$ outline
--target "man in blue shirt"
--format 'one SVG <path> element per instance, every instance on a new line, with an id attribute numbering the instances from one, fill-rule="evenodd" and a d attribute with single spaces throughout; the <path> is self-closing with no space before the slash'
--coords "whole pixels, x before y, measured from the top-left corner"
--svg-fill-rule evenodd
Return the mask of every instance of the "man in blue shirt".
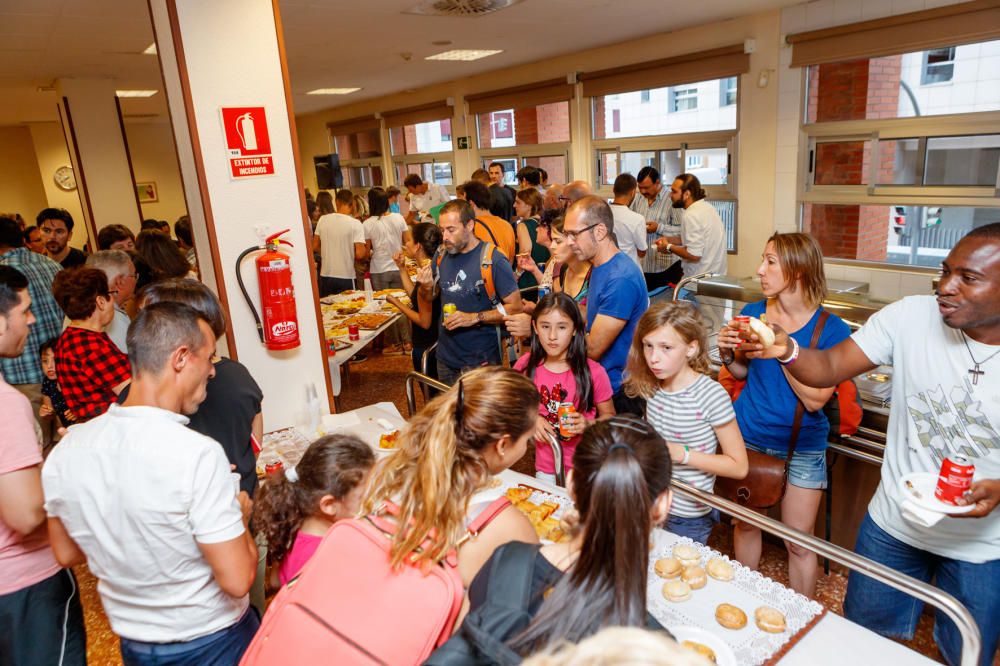
<path id="1" fill-rule="evenodd" d="M 28 278 L 28 290 L 32 303 L 31 308 L 37 322 L 31 326 L 23 352 L 17 357 L 0 359 L 0 370 L 8 383 L 28 397 L 37 419 L 42 400 L 41 387 L 43 376 L 39 356 L 39 348 L 42 343 L 58 337 L 62 331 L 64 314 L 52 295 L 52 283 L 55 276 L 62 268 L 58 263 L 43 255 L 34 252 L 24 246 L 23 235 L 16 221 L 8 219 L 0 219 L 0 264 L 15 268 Z"/>
<path id="2" fill-rule="evenodd" d="M 622 375 L 635 329 L 640 318 L 649 305 L 644 277 L 636 263 L 618 249 L 613 239 L 614 219 L 611 208 L 604 199 L 591 195 L 582 198 L 571 205 L 567 211 L 564 226 L 564 234 L 569 248 L 581 259 L 592 263 L 587 309 L 587 342 L 588 356 L 601 364 L 608 373 L 614 392 L 614 403 L 618 412 L 635 411 L 635 407 L 621 390 Z"/>
<path id="3" fill-rule="evenodd" d="M 428 272 L 436 272 L 436 281 L 422 280 L 421 286 L 426 298 L 441 297 L 442 311 L 437 352 L 437 367 L 439 380 L 448 384 L 454 384 L 465 369 L 501 363 L 501 342 L 499 327 L 503 322 L 503 311 L 512 314 L 521 313 L 522 303 L 510 261 L 495 247 L 485 254 L 482 242 L 474 235 L 475 213 L 468 201 L 452 200 L 441 208 L 439 218 L 445 253 L 432 263 Z M 487 281 L 492 281 L 494 293 L 491 300 Z M 418 278 L 429 277 L 423 272 Z"/>

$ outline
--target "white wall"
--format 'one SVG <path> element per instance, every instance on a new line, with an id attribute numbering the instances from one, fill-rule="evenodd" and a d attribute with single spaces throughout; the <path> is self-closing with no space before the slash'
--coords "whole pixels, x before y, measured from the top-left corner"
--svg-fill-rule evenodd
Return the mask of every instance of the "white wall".
<path id="1" fill-rule="evenodd" d="M 37 162 L 29 128 L 22 126 L 0 127 L 0 213 L 20 213 L 28 225 L 34 224 L 36 214 L 48 205 L 40 172 L 35 166 Z"/>
<path id="2" fill-rule="evenodd" d="M 40 174 L 46 200 L 46 206 L 66 209 L 74 219 L 74 232 L 70 245 L 81 249 L 87 241 L 88 232 L 84 217 L 79 188 L 68 192 L 58 187 L 53 180 L 53 175 L 58 167 L 71 165 L 64 134 L 59 123 L 55 122 L 30 123 L 29 128 L 36 161 L 35 167 Z"/>
<path id="3" fill-rule="evenodd" d="M 168 221 L 171 225 L 187 211 L 174 144 L 172 131 L 169 122 L 130 122 L 126 119 L 126 134 L 136 183 L 154 182 L 157 188 L 158 202 L 141 203 L 143 219 L 150 218 Z"/>

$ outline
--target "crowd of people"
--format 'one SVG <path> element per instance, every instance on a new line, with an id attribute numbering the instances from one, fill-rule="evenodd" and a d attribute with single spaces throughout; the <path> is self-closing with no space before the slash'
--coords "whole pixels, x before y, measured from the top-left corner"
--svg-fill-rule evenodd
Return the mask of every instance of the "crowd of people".
<path id="1" fill-rule="evenodd" d="M 991 663 L 1000 630 L 1000 598 L 993 583 L 1000 564 L 999 372 L 989 366 L 1000 344 L 1000 223 L 975 228 L 946 257 L 937 297 L 911 296 L 886 307 L 855 333 L 823 305 L 826 290 L 821 249 L 808 233 L 776 233 L 765 242 L 757 274 L 765 298 L 740 312 L 766 321 L 776 337 L 769 347 L 734 319 L 716 337 L 725 372 L 742 387 L 733 398 L 710 372 L 708 330 L 694 301 L 649 298 L 649 293 L 684 276 L 726 272 L 725 231 L 696 177 L 682 173 L 667 186 L 651 167 L 617 177 L 611 205 L 581 181 L 546 186 L 539 169 L 518 171 L 519 190 L 506 186 L 498 162 L 460 186 L 457 200 L 410 174 L 403 214 L 394 188 L 316 196 L 314 250 L 319 256 L 320 294 L 340 293 L 366 274 L 375 288 L 401 288 L 409 297 L 388 347 L 451 387 L 433 397 L 400 434 L 396 451 L 379 461 L 362 441 L 341 434 L 314 441 L 298 464 L 258 482 L 252 441 L 262 441 L 262 391 L 244 366 L 215 354 L 226 314 L 191 262 L 190 223 L 175 225 L 176 242 L 153 220 L 137 236 L 120 224 L 102 228 L 94 254 L 77 257 L 65 249 L 74 223 L 65 211 L 43 211 L 38 218 L 42 246 L 14 219 L 0 218 L 0 612 L 8 629 L 0 639 L 0 664 L 86 663 L 86 637 L 73 565 L 88 564 L 126 664 L 236 664 L 258 636 L 266 590 L 288 596 L 314 592 L 342 610 L 343 649 L 382 654 L 409 642 L 369 644 L 365 627 L 408 599 L 367 593 L 364 600 L 337 596 L 347 578 L 372 569 L 344 526 L 374 524 L 386 534 L 384 572 L 352 581 L 349 589 L 392 590 L 407 570 L 441 568 L 460 585 L 462 604 L 434 634 L 411 636 L 425 624 L 397 628 L 427 650 L 397 657 L 437 664 L 510 663 L 556 653 L 610 627 L 664 630 L 645 608 L 651 532 L 656 526 L 705 544 L 719 517 L 708 506 L 670 492 L 673 477 L 709 493 L 719 478 L 743 479 L 751 469 L 749 450 L 788 461 L 781 520 L 810 534 L 825 484 L 829 424 L 823 410 L 838 383 L 884 363 L 895 368 L 883 477 L 858 536 L 857 552 L 949 591 L 971 611 L 983 636 L 983 665 Z M 542 546 L 528 519 L 505 500 L 478 502 L 475 496 L 533 447 L 537 477 L 564 483 L 575 506 L 566 541 Z M 972 511 L 926 528 L 902 517 L 899 480 L 910 471 L 937 471 L 941 458 L 958 451 L 974 459 L 978 474 L 965 502 Z M 849 577 L 846 617 L 889 636 L 913 635 L 921 604 L 856 572 Z M 817 556 L 788 543 L 790 587 L 810 597 L 816 591 Z M 755 569 L 762 549 L 759 530 L 734 522 L 735 558 Z M 946 662 L 957 664 L 962 640 L 951 620 L 938 615 L 934 634 Z M 290 615 L 282 602 L 263 619 L 272 629 Z M 514 620 L 509 607 L 511 589 L 527 590 Z M 340 562 L 335 572 L 308 566 L 313 559 Z M 270 573 L 258 569 L 265 551 Z"/>

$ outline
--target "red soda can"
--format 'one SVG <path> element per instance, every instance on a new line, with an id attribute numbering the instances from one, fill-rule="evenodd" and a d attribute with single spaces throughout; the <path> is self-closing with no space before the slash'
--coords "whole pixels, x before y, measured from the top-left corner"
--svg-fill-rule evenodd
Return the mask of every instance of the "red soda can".
<path id="1" fill-rule="evenodd" d="M 559 421 L 559 432 L 562 437 L 567 439 L 573 437 L 573 434 L 567 431 L 566 426 L 567 425 L 566 421 L 569 414 L 575 413 L 575 405 L 571 402 L 562 402 L 557 410 L 557 414 Z"/>
<path id="2" fill-rule="evenodd" d="M 349 341 L 357 341 L 360 339 L 360 335 L 359 326 L 356 324 L 350 324 L 348 327 Z"/>
<path id="3" fill-rule="evenodd" d="M 961 497 L 970 489 L 975 468 L 973 464 L 965 457 L 960 455 L 952 455 L 943 460 L 934 494 L 939 501 L 955 506 L 957 499 Z"/>
<path id="4" fill-rule="evenodd" d="M 274 460 L 276 461 L 266 464 L 265 469 L 265 474 L 270 475 L 274 473 L 283 468 L 283 464 L 281 460 Z"/>

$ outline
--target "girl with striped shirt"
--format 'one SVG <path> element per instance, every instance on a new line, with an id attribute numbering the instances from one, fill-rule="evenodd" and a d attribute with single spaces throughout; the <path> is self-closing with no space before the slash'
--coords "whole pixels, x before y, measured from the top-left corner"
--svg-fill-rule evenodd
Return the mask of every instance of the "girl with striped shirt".
<path id="1" fill-rule="evenodd" d="M 640 318 L 630 350 L 624 385 L 627 396 L 646 398 L 646 418 L 667 443 L 674 466 L 674 477 L 704 491 L 712 492 L 716 475 L 740 479 L 749 472 L 746 450 L 728 394 L 722 386 L 707 375 L 709 369 L 706 328 L 696 308 L 690 303 L 681 301 L 656 303 Z M 708 506 L 680 496 L 676 496 L 665 527 L 669 531 L 705 544 L 715 522 L 714 513 Z"/>

